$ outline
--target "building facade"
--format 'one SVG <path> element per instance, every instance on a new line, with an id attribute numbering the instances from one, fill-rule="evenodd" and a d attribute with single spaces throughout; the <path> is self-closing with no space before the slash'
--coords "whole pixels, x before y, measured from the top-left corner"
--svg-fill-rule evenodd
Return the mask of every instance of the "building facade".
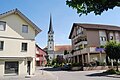
<path id="1" fill-rule="evenodd" d="M 37 45 L 36 46 L 36 66 L 45 66 L 47 63 L 47 58 L 46 60 L 47 54 L 47 53 Z"/>
<path id="2" fill-rule="evenodd" d="M 92 24 L 86 24 L 74 23 L 72 27 L 72 29 L 69 36 L 69 39 L 71 39 L 72 47 L 72 54 L 69 54 L 68 56 L 74 64 L 75 63 L 79 63 L 84 64 L 96 61 L 103 62 L 107 61 L 106 60 L 106 55 L 103 49 L 101 48 L 97 48 L 99 47 L 106 44 L 107 41 L 114 40 L 117 42 L 119 42 L 120 40 L 120 27 L 116 26 L 108 25 Z"/>
<path id="3" fill-rule="evenodd" d="M 35 71 L 35 37 L 41 30 L 32 22 L 23 14 L 17 9 L 16 9 L 0 14 L 0 70 L 1 76 L 6 75 L 24 75 L 22 76 L 29 75 L 33 75 Z"/>
<path id="4" fill-rule="evenodd" d="M 54 57 L 54 33 L 52 25 L 52 18 L 50 14 L 50 21 L 48 35 L 47 48 L 47 52 L 49 56 L 49 58 L 51 61 Z"/>
<path id="5" fill-rule="evenodd" d="M 65 55 L 64 54 L 65 49 L 69 54 L 71 51 L 71 45 L 56 45 L 55 48 L 55 53 L 54 51 L 55 55 L 55 59 L 57 56 L 60 56 L 64 58 L 64 59 L 68 57 Z"/>

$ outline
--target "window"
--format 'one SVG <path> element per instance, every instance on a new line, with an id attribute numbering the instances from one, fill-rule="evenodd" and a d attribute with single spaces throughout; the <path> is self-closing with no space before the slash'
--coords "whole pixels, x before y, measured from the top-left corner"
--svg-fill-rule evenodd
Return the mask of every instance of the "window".
<path id="1" fill-rule="evenodd" d="M 51 41 L 49 38 L 48 41 Z"/>
<path id="2" fill-rule="evenodd" d="M 113 36 L 110 36 L 110 40 L 113 40 Z"/>
<path id="3" fill-rule="evenodd" d="M 103 37 L 100 37 L 100 41 L 103 41 Z"/>
<path id="4" fill-rule="evenodd" d="M 22 32 L 24 33 L 28 33 L 28 25 L 22 25 Z"/>
<path id="5" fill-rule="evenodd" d="M 106 41 L 106 37 L 103 37 L 103 41 Z"/>
<path id="6" fill-rule="evenodd" d="M 0 31 L 5 31 L 6 23 L 7 22 L 0 21 Z"/>
<path id="7" fill-rule="evenodd" d="M 18 72 L 19 66 L 18 61 L 9 62 L 11 61 L 7 62 L 5 62 L 5 72 L 3 73 L 8 74 L 18 74 Z"/>
<path id="8" fill-rule="evenodd" d="M 4 45 L 4 41 L 0 41 L 0 50 L 3 50 Z"/>
<path id="9" fill-rule="evenodd" d="M 100 40 L 101 41 L 106 41 L 106 37 L 102 37 L 101 35 Z"/>
<path id="10" fill-rule="evenodd" d="M 79 34 L 83 34 L 83 28 L 79 27 L 77 30 L 77 36 Z"/>
<path id="11" fill-rule="evenodd" d="M 53 39 L 50 40 L 53 41 Z"/>
<path id="12" fill-rule="evenodd" d="M 22 43 L 22 51 L 27 51 L 27 43 Z"/>

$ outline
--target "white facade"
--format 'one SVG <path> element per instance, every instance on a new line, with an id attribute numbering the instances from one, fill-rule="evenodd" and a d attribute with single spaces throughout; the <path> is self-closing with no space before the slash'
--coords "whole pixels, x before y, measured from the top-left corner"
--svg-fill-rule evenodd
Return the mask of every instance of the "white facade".
<path id="1" fill-rule="evenodd" d="M 2 46 L 4 47 L 2 48 L 4 49 L 0 50 L 0 70 L 1 76 L 6 75 L 30 75 L 34 74 L 35 70 L 35 41 L 34 39 L 37 33 L 39 33 L 41 30 L 37 28 L 37 29 L 35 28 L 36 26 L 22 14 L 19 10 L 15 9 L 16 10 L 12 10 L 2 15 L 0 15 L 0 21 L 4 21 L 6 23 L 5 28 L 5 30 L 1 31 L 0 32 L 0 41 L 2 41 L 4 42 Z M 22 31 L 22 27 L 23 25 L 27 25 L 28 27 L 28 31 L 27 33 L 23 33 Z M 24 43 L 27 45 L 23 46 L 23 44 Z M 23 51 L 24 50 L 26 51 Z"/>
<path id="2" fill-rule="evenodd" d="M 49 27 L 48 36 L 47 46 L 47 50 L 49 57 L 49 58 L 51 61 L 54 57 L 55 59 L 54 48 L 54 32 L 52 26 L 52 19 L 50 15 L 50 23 Z"/>
<path id="3" fill-rule="evenodd" d="M 48 50 L 50 51 L 54 51 L 54 34 L 52 33 L 48 33 Z"/>

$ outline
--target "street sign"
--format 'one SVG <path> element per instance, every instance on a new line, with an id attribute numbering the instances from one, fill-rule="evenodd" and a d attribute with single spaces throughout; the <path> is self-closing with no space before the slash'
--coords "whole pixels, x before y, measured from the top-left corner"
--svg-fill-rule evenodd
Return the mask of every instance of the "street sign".
<path id="1" fill-rule="evenodd" d="M 97 48 L 94 50 L 102 52 L 103 50 L 104 52 L 104 48 Z"/>

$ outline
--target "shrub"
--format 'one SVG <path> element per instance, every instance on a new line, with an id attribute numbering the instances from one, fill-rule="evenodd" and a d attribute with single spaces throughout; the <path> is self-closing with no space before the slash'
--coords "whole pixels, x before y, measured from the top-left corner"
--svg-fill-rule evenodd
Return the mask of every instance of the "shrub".
<path id="1" fill-rule="evenodd" d="M 72 66 L 76 67 L 77 66 L 81 66 L 80 63 L 72 63 Z"/>
<path id="2" fill-rule="evenodd" d="M 102 73 L 113 74 L 120 74 L 120 71 L 117 71 L 113 69 L 110 69 Z"/>

